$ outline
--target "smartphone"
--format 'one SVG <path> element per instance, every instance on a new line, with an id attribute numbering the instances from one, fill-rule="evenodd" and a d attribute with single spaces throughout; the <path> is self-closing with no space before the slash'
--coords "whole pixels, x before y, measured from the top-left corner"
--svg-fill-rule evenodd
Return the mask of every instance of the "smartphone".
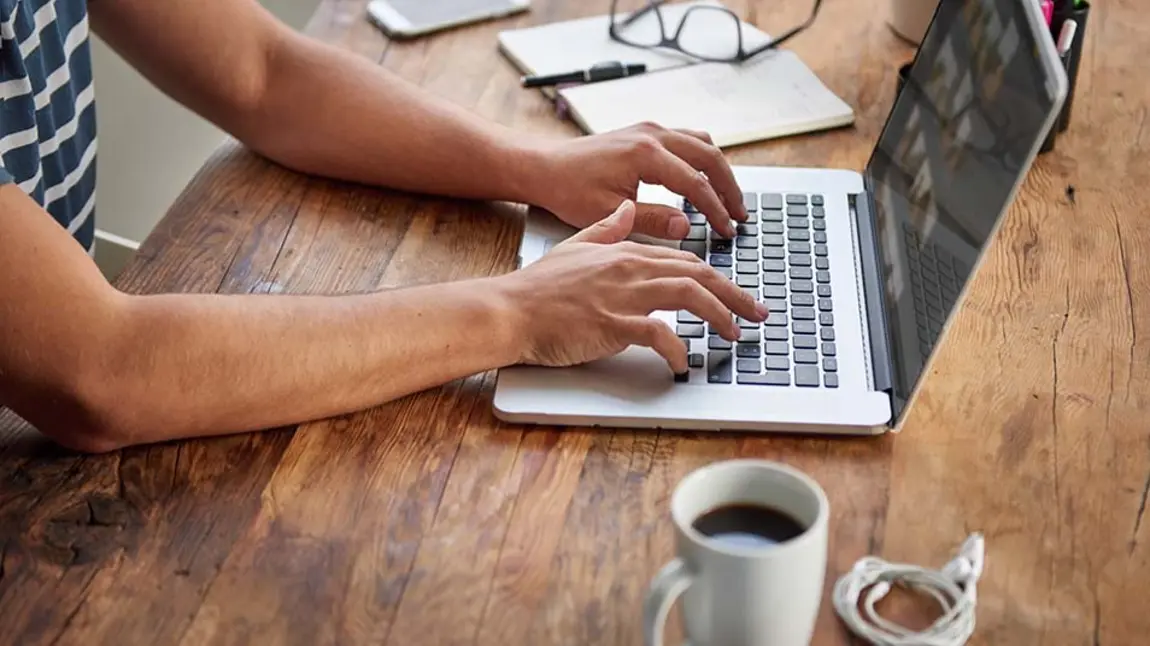
<path id="1" fill-rule="evenodd" d="M 371 0 L 367 10 L 369 19 L 392 38 L 409 38 L 453 27 L 511 15 L 527 10 L 531 0 Z"/>

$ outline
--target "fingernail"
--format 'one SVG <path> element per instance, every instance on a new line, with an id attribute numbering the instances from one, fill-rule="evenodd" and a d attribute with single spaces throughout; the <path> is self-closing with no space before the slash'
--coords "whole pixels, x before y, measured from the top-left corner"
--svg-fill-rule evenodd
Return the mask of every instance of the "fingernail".
<path id="1" fill-rule="evenodd" d="M 670 238 L 679 239 L 686 237 L 689 231 L 690 225 L 685 217 L 675 217 L 668 223 L 668 235 Z"/>
<path id="2" fill-rule="evenodd" d="M 769 310 L 765 304 L 760 302 L 761 303 L 756 303 L 755 309 L 761 320 L 767 319 L 769 315 Z"/>

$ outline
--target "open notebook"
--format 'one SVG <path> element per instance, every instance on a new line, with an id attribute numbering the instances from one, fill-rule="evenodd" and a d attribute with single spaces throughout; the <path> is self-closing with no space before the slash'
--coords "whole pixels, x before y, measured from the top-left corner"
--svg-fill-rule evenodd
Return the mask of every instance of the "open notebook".
<path id="1" fill-rule="evenodd" d="M 743 64 L 697 63 L 674 52 L 635 48 L 613 41 L 608 34 L 608 16 L 602 16 L 501 32 L 499 39 L 500 50 L 523 74 L 550 74 L 582 69 L 607 60 L 646 64 L 649 72 L 635 77 L 561 88 L 558 93 L 575 121 L 588 133 L 606 132 L 649 120 L 671 128 L 688 128 L 708 131 L 719 146 L 729 146 L 848 125 L 855 119 L 851 107 L 832 92 L 792 51 L 771 51 Z M 768 41 L 769 36 L 744 21 L 741 25 L 746 49 Z M 671 25 L 677 25 L 680 16 L 692 5 L 718 3 L 706 1 L 664 5 L 663 10 Z M 713 30 L 697 37 L 724 38 L 715 47 L 728 46 L 732 34 Z"/>

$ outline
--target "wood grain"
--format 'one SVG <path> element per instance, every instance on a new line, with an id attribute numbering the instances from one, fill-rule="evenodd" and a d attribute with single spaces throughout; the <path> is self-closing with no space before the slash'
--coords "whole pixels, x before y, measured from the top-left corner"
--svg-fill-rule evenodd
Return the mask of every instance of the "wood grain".
<path id="1" fill-rule="evenodd" d="M 854 439 L 517 427 L 501 424 L 491 414 L 492 375 L 479 375 L 361 413 L 291 429 L 130 449 L 106 456 L 80 457 L 52 446 L 10 413 L 0 412 L 0 643 L 282 644 L 641 644 L 639 611 L 647 580 L 674 553 L 667 506 L 676 482 L 696 467 L 738 455 L 780 460 L 807 471 L 823 485 L 833 503 L 827 592 L 835 579 L 863 554 L 940 565 L 969 531 L 984 531 L 990 547 L 974 644 L 1139 644 L 1150 629 L 1143 599 L 1150 572 L 1150 433 L 1147 429 L 1150 314 L 1150 227 L 1143 216 L 1150 204 L 1150 92 L 1141 61 L 1150 51 L 1150 26 L 1139 20 L 1139 0 L 1111 0 L 1093 7 L 1072 127 L 1029 176 L 902 433 L 882 438 Z M 510 271 L 521 228 L 521 208 L 421 197 L 295 175 L 229 143 L 210 160 L 172 208 L 118 283 L 127 292 L 350 293 Z M 390 42 L 363 20 L 364 0 L 323 0 L 307 31 L 491 118 L 526 131 L 575 136 L 539 94 L 519 89 L 516 72 L 493 51 L 499 29 L 600 14 L 598 3 L 535 0 L 531 13 L 410 42 Z M 793 48 L 858 114 L 855 127 L 732 149 L 731 162 L 862 168 L 891 103 L 897 67 L 914 53 L 882 23 L 881 3 L 833 2 Z M 728 7 L 776 34 L 810 10 L 806 0 L 730 0 Z M 815 644 L 851 643 L 824 596 Z"/>

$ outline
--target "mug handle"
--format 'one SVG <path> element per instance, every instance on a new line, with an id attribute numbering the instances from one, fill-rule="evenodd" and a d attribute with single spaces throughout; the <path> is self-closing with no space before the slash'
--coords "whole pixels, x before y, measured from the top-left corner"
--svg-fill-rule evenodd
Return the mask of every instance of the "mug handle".
<path id="1" fill-rule="evenodd" d="M 663 634 L 668 613 L 676 600 L 692 584 L 692 577 L 685 563 L 680 558 L 676 558 L 666 564 L 651 582 L 644 604 L 644 642 L 646 646 L 663 646 Z"/>

